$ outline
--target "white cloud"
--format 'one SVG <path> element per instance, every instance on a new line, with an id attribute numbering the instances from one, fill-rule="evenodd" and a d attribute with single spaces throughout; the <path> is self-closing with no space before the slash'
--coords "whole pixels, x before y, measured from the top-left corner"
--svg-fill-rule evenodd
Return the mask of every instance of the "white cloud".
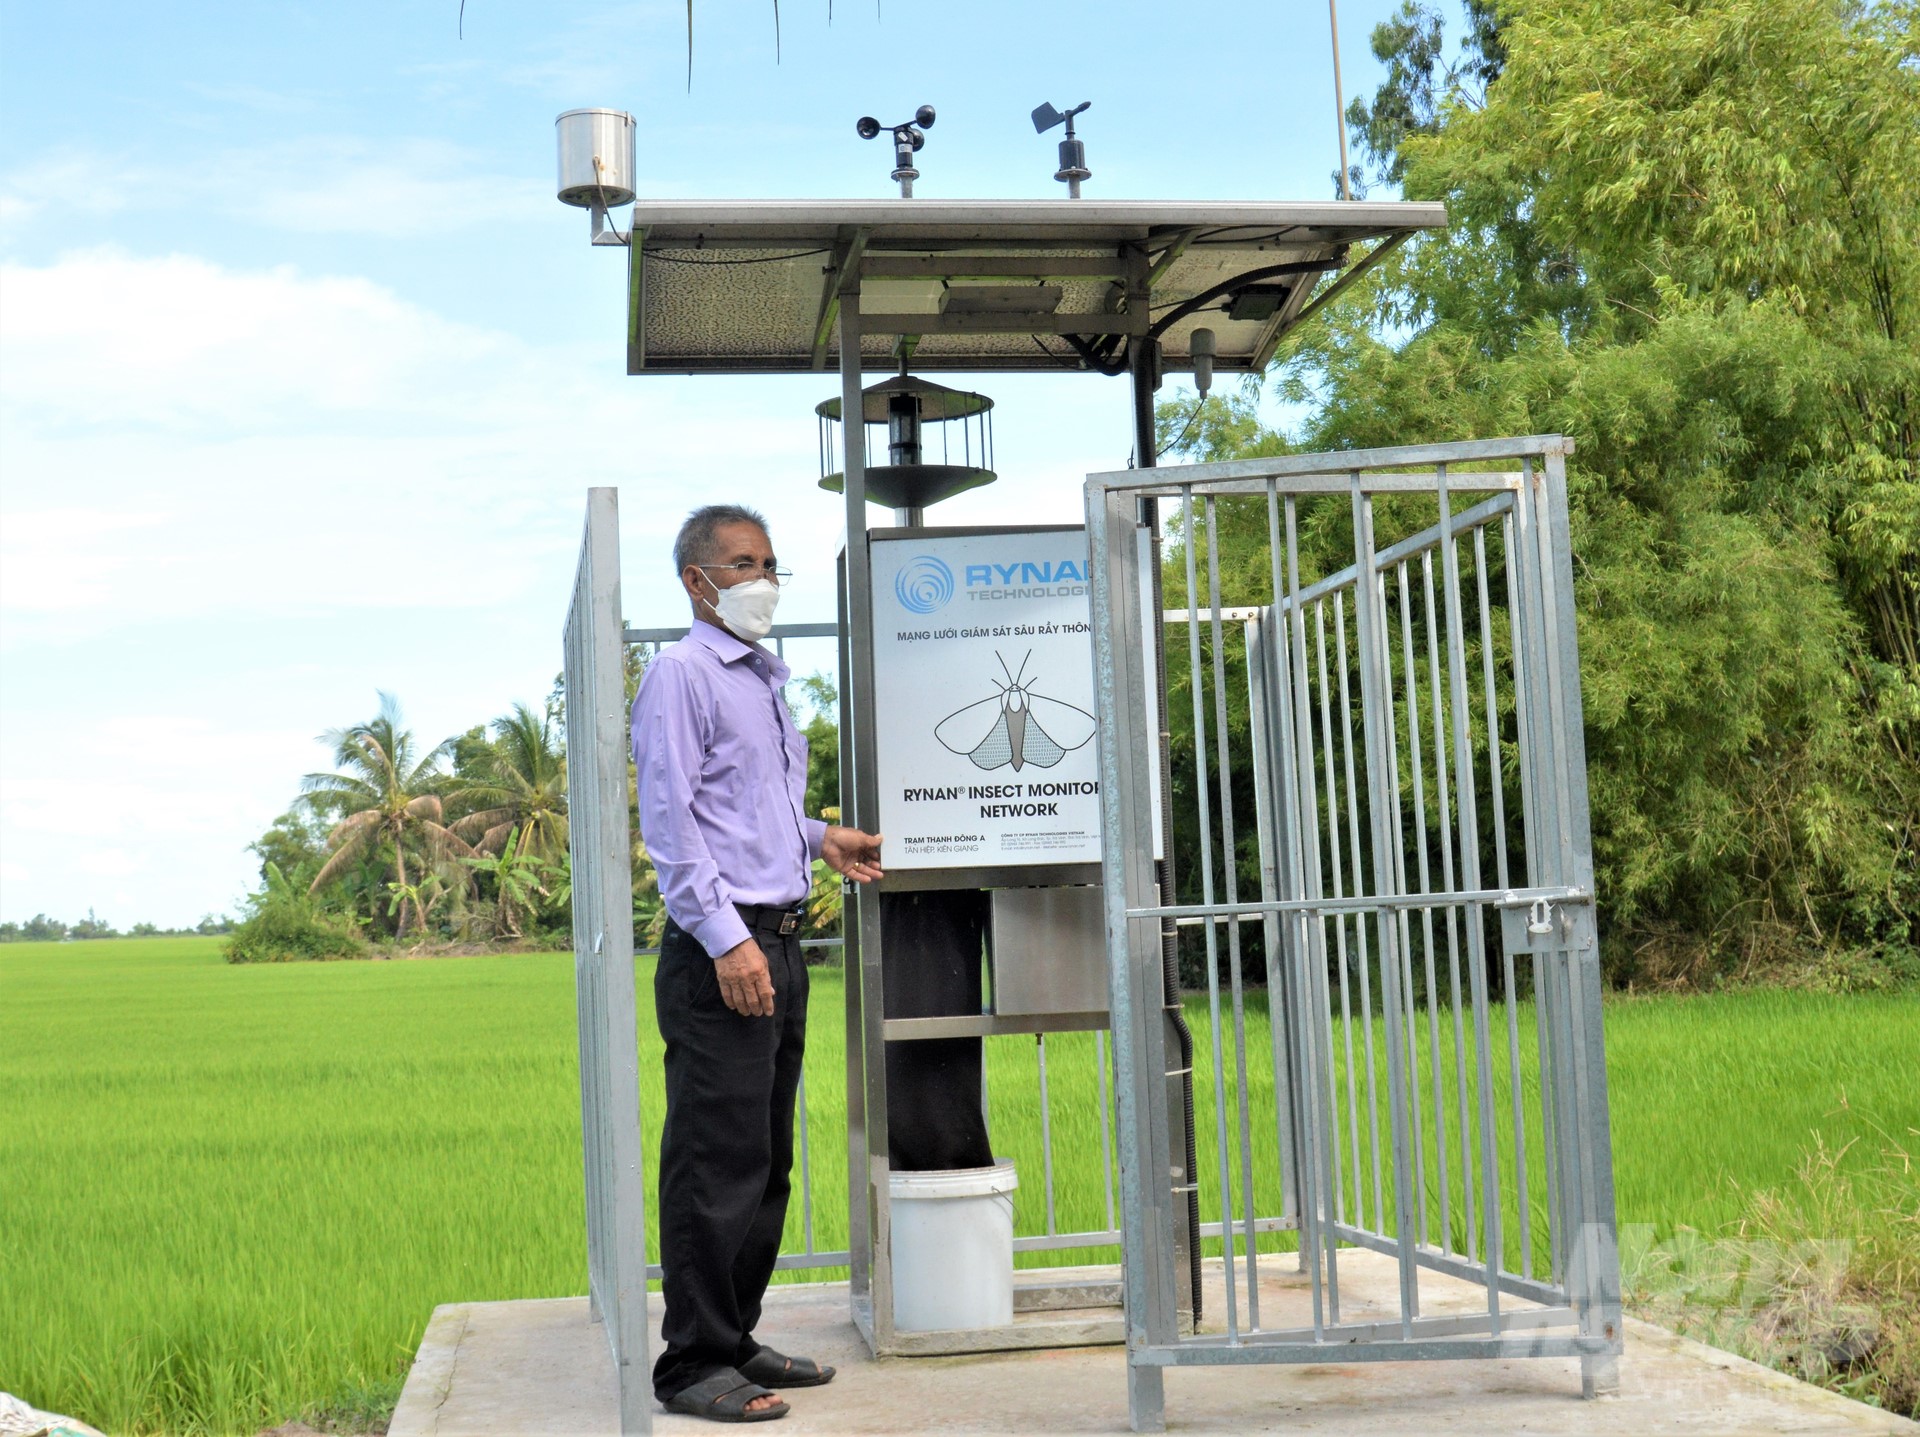
<path id="1" fill-rule="evenodd" d="M 430 235 L 477 223 L 550 221 L 553 199 L 542 178 L 477 171 L 463 149 L 438 141 L 411 140 L 371 149 L 352 142 L 301 148 L 298 169 L 286 166 L 290 148 L 237 156 L 229 181 L 238 193 L 232 204 L 236 214 L 282 229 L 314 233 L 350 233 L 400 237 Z"/>
<path id="2" fill-rule="evenodd" d="M 725 437 L 726 469 L 792 470 L 792 451 L 810 442 L 810 427 L 772 414 L 756 423 L 712 406 L 620 376 L 605 356 L 541 349 L 499 333 L 446 320 L 362 279 L 304 275 L 289 267 L 238 272 L 193 257 L 139 258 L 104 248 L 68 256 L 46 267 L 0 267 L 0 437 L 8 457 L 0 487 L 0 559 L 6 573 L 0 643 L 73 638 L 127 615 L 217 614 L 243 604 L 291 615 L 371 608 L 473 609 L 478 594 L 497 606 L 554 583 L 576 546 L 578 495 L 609 460 L 632 454 L 623 476 L 643 483 L 651 475 L 691 504 Z"/>
<path id="3" fill-rule="evenodd" d="M 185 87 L 190 92 L 212 101 L 266 114 L 283 115 L 310 111 L 315 106 L 312 97 L 280 89 L 241 83 L 209 84 L 188 82 Z"/>
<path id="4" fill-rule="evenodd" d="M 157 525 L 163 516 L 96 509 L 53 508 L 18 514 L 0 514 L 0 611 L 32 613 L 106 608 L 115 600 L 114 574 L 129 562 L 113 548 L 125 531 Z"/>
<path id="5" fill-rule="evenodd" d="M 439 319 L 364 279 L 301 275 L 289 266 L 239 273 L 186 255 L 143 260 L 108 246 L 67 256 L 46 267 L 0 267 L 0 375 L 9 425 L 32 434 L 57 431 L 95 435 L 142 425 L 228 434 L 269 425 L 323 430 L 333 412 L 436 409 L 444 418 L 465 412 L 474 369 L 495 372 L 505 338 Z"/>
<path id="6" fill-rule="evenodd" d="M 66 224 L 138 211 L 185 209 L 219 214 L 234 222 L 303 233 L 413 237 L 472 223 L 547 222 L 551 217 L 552 195 L 539 178 L 487 169 L 475 151 L 440 140 L 398 137 L 378 144 L 347 137 L 303 136 L 279 144 L 228 148 L 200 155 L 189 170 L 129 161 L 113 154 L 72 148 L 44 155 L 0 177 L 0 229 L 15 231 L 35 219 L 57 217 Z"/>
<path id="7" fill-rule="evenodd" d="M 314 765 L 317 750 L 306 727 L 246 728 L 208 718 L 164 713 L 125 713 L 92 719 L 17 710 L 5 715 L 6 757 L 0 768 L 0 845 L 10 854 L 31 853 L 33 868 L 9 861 L 0 872 L 9 919 L 42 910 L 71 921 L 93 906 L 119 926 L 137 921 L 190 922 L 205 910 L 229 908 L 257 866 L 244 847 L 291 798 L 290 776 Z"/>
<path id="8" fill-rule="evenodd" d="M 295 796 L 301 774 L 327 765 L 314 733 L 370 714 L 376 687 L 397 692 L 423 745 L 543 694 L 553 676 L 588 484 L 621 488 L 625 615 L 647 627 L 685 621 L 666 553 L 682 515 L 697 503 L 732 498 L 768 512 L 782 556 L 800 573 L 781 618 L 830 620 L 841 505 L 818 490 L 813 404 L 833 389 L 832 377 L 721 380 L 624 377 L 614 343 L 588 350 L 539 345 L 442 316 L 364 279 L 91 249 L 40 266 L 0 266 L 0 728 L 0 851 L 6 854 L 5 917 L 44 911 L 71 919 L 95 903 L 110 922 L 186 922 L 230 907 L 257 877 L 247 846 Z M 1073 521 L 1080 473 L 1124 459 L 1125 387 L 1073 377 L 1024 381 L 1023 403 L 997 412 L 1003 483 L 942 507 L 944 522 Z M 803 670 L 832 660 L 823 646 L 794 657 Z"/>

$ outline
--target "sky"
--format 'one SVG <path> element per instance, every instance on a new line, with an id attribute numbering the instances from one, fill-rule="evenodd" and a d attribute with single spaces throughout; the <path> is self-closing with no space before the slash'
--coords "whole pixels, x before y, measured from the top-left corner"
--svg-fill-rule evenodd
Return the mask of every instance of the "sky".
<path id="1" fill-rule="evenodd" d="M 623 251 L 589 248 L 586 215 L 554 201 L 554 116 L 579 105 L 622 107 L 638 116 L 638 189 L 647 198 L 888 197 L 889 148 L 854 133 L 862 113 L 891 123 L 933 103 L 919 196 L 1060 198 L 1054 142 L 1027 119 L 1037 103 L 1079 104 L 1095 198 L 1304 200 L 1330 199 L 1338 158 L 1328 10 L 1310 3 L 786 1 L 761 0 L 694 0 L 691 87 L 684 0 L 466 0 L 359 2 L 51 5 L 0 0 L 0 915 L 183 925 L 237 908 L 259 879 L 249 845 L 330 759 L 317 734 L 370 717 L 387 690 L 425 746 L 545 695 L 555 677 L 587 486 L 621 488 L 624 603 L 630 624 L 685 622 L 669 545 L 689 507 L 723 499 L 759 506 L 794 579 L 780 621 L 831 620 L 841 506 L 819 489 L 813 404 L 837 391 L 830 377 L 625 376 Z M 938 522 L 1078 522 L 1081 477 L 1127 462 L 1127 381 L 1089 375 L 940 377 L 994 396 L 999 484 L 941 506 Z M 1348 0 L 1338 15 L 1345 94 L 1371 93 L 1381 74 L 1366 41 L 1394 0 Z M 789 653 L 801 673 L 832 662 L 800 646 Z"/>

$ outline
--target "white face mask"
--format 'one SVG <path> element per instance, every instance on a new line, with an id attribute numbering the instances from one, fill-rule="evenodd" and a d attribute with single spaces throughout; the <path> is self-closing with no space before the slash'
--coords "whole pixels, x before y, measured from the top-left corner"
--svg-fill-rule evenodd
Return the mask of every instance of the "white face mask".
<path id="1" fill-rule="evenodd" d="M 723 588 L 716 585 L 716 599 L 713 606 L 725 626 L 738 637 L 749 643 L 757 642 L 769 634 L 780 595 L 779 586 L 770 579 L 761 578 Z"/>

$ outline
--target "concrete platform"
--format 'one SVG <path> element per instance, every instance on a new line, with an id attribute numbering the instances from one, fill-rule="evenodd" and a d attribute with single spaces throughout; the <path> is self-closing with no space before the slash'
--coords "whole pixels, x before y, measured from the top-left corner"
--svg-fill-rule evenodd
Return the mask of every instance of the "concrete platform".
<path id="1" fill-rule="evenodd" d="M 1582 1401 L 1577 1362 L 1571 1359 L 1172 1369 L 1166 1373 L 1166 1427 L 1176 1433 L 1481 1434 L 1492 1432 L 1638 1437 L 1660 1434 L 1920 1434 L 1919 1425 L 1630 1319 L 1618 1396 Z M 832 1385 L 784 1394 L 794 1410 L 772 1430 L 789 1437 L 804 1433 L 1122 1433 L 1128 1431 L 1124 1363 L 1117 1347 L 1078 1348 L 948 1357 L 873 1359 L 851 1321 L 845 1283 L 774 1287 L 760 1329 L 767 1342 L 839 1367 Z M 588 1321 L 586 1298 L 445 1305 L 435 1310 L 388 1432 L 393 1437 L 618 1437 L 613 1371 L 602 1328 Z M 1367 1307 L 1391 1316 L 1397 1270 L 1384 1256 L 1342 1253 L 1343 1314 L 1357 1319 Z M 1267 1325 L 1306 1319 L 1307 1284 L 1288 1258 L 1262 1268 L 1261 1299 Z M 1436 1313 L 1477 1302 L 1479 1290 L 1426 1273 L 1421 1284 L 1423 1310 Z M 656 1410 L 654 1430 L 662 1434 L 714 1433 L 719 1425 Z M 1209 1312 L 1221 1312 L 1220 1264 L 1211 1263 Z"/>

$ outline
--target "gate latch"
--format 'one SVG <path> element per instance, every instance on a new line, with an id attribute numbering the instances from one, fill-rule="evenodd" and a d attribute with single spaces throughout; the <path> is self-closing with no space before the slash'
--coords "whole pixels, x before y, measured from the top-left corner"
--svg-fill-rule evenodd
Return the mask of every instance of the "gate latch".
<path id="1" fill-rule="evenodd" d="M 1579 906 L 1591 903 L 1591 895 L 1583 888 L 1569 888 L 1526 894 L 1509 891 L 1493 904 L 1500 912 L 1505 951 L 1511 954 L 1556 952 L 1570 946 L 1583 952 L 1595 946 L 1590 916 L 1579 911 Z"/>

